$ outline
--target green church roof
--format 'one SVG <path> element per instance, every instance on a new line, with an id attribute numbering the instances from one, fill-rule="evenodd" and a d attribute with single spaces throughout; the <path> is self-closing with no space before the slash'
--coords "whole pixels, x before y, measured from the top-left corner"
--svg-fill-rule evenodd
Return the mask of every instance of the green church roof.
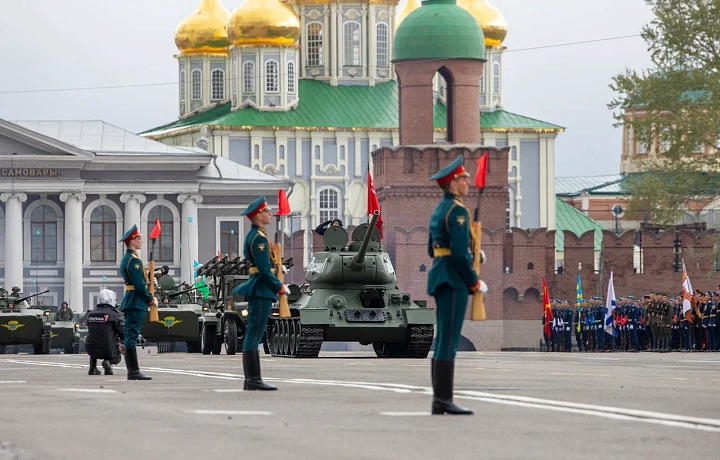
<path id="1" fill-rule="evenodd" d="M 456 0 L 425 0 L 421 7 L 413 11 L 402 21 L 395 34 L 393 50 L 393 61 L 451 58 L 459 58 L 485 60 L 485 48 L 483 32 L 477 21 L 470 13 L 456 4 Z"/>
<path id="2" fill-rule="evenodd" d="M 260 111 L 250 106 L 231 112 L 231 104 L 227 103 L 200 113 L 145 131 L 142 135 L 156 139 L 174 136 L 181 133 L 198 131 L 205 124 L 211 129 L 243 130 L 262 129 L 312 130 L 321 131 L 397 131 L 399 126 L 398 115 L 398 88 L 396 80 L 369 86 L 332 86 L 327 83 L 303 78 L 299 82 L 299 93 L 301 98 L 297 107 L 289 111 Z M 563 127 L 502 110 L 481 113 L 481 130 L 494 132 L 564 132 Z M 446 107 L 440 103 L 435 103 L 434 126 L 437 131 L 444 131 L 446 124 Z"/>
<path id="3" fill-rule="evenodd" d="M 556 251 L 564 251 L 564 236 L 563 231 L 566 230 L 570 231 L 579 237 L 586 232 L 590 230 L 594 230 L 594 251 L 600 251 L 602 244 L 602 233 L 603 227 L 595 221 L 561 199 L 556 197 Z"/>

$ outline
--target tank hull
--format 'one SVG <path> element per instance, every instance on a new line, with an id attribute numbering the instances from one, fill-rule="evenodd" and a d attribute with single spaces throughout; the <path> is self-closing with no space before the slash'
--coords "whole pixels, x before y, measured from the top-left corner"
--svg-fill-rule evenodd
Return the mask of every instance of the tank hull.
<path id="1" fill-rule="evenodd" d="M 42 339 L 43 331 L 43 320 L 33 315 L 7 314 L 0 314 L 0 345 L 11 345 L 34 344 Z"/>
<path id="2" fill-rule="evenodd" d="M 158 313 L 159 321 L 151 322 L 149 318 L 149 311 L 146 315 L 141 328 L 141 334 L 146 341 L 153 342 L 191 342 L 199 339 L 199 321 L 200 313 L 191 310 L 169 309 L 158 308 Z"/>
<path id="3" fill-rule="evenodd" d="M 66 354 L 75 353 L 79 353 L 79 335 L 75 330 L 73 321 L 65 321 L 61 322 L 59 321 L 54 324 L 52 324 L 50 333 L 51 339 L 51 348 L 62 348 Z"/>

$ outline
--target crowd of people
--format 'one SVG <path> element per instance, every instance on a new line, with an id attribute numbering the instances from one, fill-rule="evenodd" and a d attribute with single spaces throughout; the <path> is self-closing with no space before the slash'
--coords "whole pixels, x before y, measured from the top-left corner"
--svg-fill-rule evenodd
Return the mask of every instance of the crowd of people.
<path id="1" fill-rule="evenodd" d="M 692 297 L 690 310 L 683 307 L 683 298 L 657 294 L 650 294 L 638 299 L 633 296 L 618 297 L 610 315 L 608 306 L 602 297 L 593 297 L 588 301 L 581 300 L 573 302 L 556 299 L 551 301 L 551 316 L 544 314 L 542 320 L 546 351 L 569 352 L 573 350 L 572 335 L 578 352 L 642 351 L 665 352 L 675 351 L 686 352 L 720 352 L 720 330 L 716 321 L 720 297 L 718 292 L 696 292 Z"/>

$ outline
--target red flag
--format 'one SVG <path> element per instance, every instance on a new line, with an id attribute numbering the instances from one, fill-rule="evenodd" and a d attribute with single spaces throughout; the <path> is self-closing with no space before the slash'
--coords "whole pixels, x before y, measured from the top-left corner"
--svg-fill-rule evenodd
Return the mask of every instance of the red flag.
<path id="1" fill-rule="evenodd" d="M 155 239 L 159 237 L 161 233 L 161 226 L 158 218 L 156 218 L 155 223 L 155 225 L 150 235 L 150 239 Z"/>
<path id="2" fill-rule="evenodd" d="M 286 193 L 281 188 L 278 193 L 278 212 L 275 214 L 278 216 L 283 216 L 289 214 L 291 211 L 290 205 Z"/>
<path id="3" fill-rule="evenodd" d="M 368 214 L 371 215 L 373 214 L 375 210 L 380 211 L 380 207 L 378 199 L 370 173 L 368 168 Z M 384 238 L 383 226 L 383 222 L 381 213 L 380 213 L 376 222 L 376 226 L 380 232 L 381 238 Z"/>
<path id="4" fill-rule="evenodd" d="M 547 285 L 545 280 L 543 277 L 542 281 L 543 285 L 543 312 L 545 317 L 545 321 L 544 330 L 546 336 L 551 336 L 551 323 L 554 318 L 552 312 Z"/>
<path id="5" fill-rule="evenodd" d="M 478 163 L 478 167 L 476 172 L 475 185 L 480 188 L 484 188 L 486 181 L 486 177 L 488 162 L 488 152 L 486 152 L 477 160 Z"/>

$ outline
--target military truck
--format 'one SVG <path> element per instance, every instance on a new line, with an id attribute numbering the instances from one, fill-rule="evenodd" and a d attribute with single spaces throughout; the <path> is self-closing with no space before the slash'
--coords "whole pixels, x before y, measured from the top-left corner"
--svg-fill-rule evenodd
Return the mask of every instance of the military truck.
<path id="1" fill-rule="evenodd" d="M 397 285 L 397 278 L 389 256 L 383 249 L 379 231 L 375 226 L 379 214 L 376 210 L 369 222 L 356 227 L 352 234 L 352 241 L 348 243 L 348 234 L 343 227 L 329 227 L 324 234 L 325 250 L 314 253 L 306 272 L 306 284 L 302 286 L 292 285 L 288 296 L 291 318 L 280 318 L 277 305 L 273 307 L 267 330 L 269 348 L 272 356 L 298 358 L 316 358 L 324 341 L 355 342 L 365 345 L 371 344 L 377 356 L 384 358 L 426 358 L 433 341 L 435 318 L 434 310 L 426 308 L 426 302 L 413 301 L 409 293 L 402 291 Z"/>
<path id="2" fill-rule="evenodd" d="M 158 347 L 158 353 L 175 352 L 175 344 L 179 342 L 186 342 L 188 353 L 200 353 L 200 338 L 199 319 L 202 314 L 202 306 L 191 302 L 187 296 L 192 289 L 185 291 L 179 289 L 171 291 L 156 289 L 155 296 L 158 302 L 157 309 L 159 320 L 154 322 L 149 321 L 149 310 L 142 325 L 140 333 L 144 340 L 148 342 L 156 342 Z"/>
<path id="3" fill-rule="evenodd" d="M 21 345 L 28 344 L 32 345 L 35 354 L 49 354 L 51 347 L 51 325 L 49 320 L 51 312 L 34 306 L 28 308 L 24 307 L 26 301 L 50 291 L 49 290 L 23 297 L 12 296 L 4 289 L 0 288 L 0 353 L 5 353 L 5 347 L 9 345 Z"/>

